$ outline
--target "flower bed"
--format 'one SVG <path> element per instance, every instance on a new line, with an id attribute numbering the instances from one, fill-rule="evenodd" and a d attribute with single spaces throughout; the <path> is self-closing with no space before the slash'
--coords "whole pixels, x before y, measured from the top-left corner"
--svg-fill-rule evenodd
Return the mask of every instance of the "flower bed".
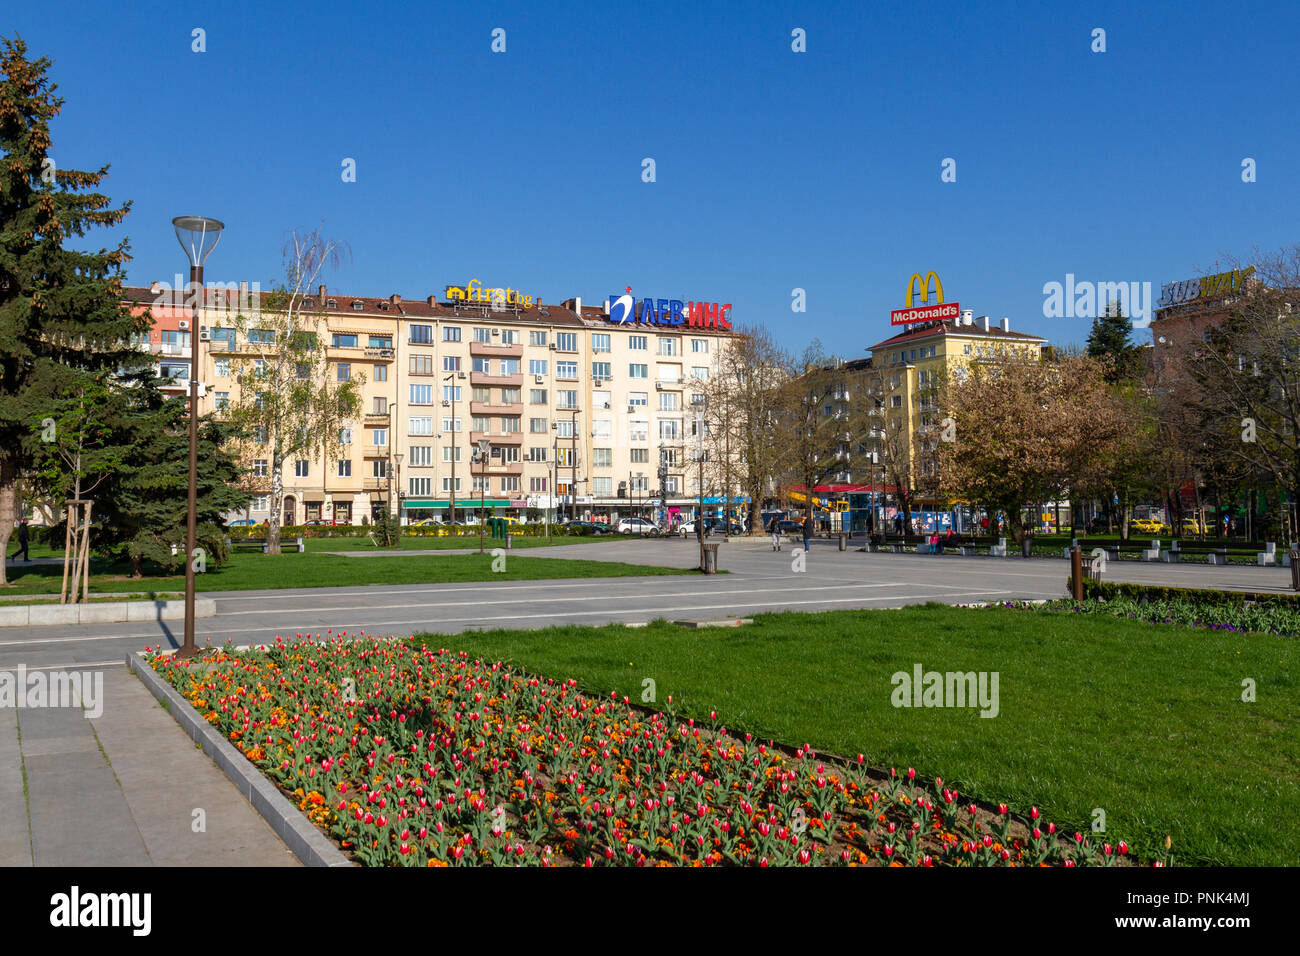
<path id="1" fill-rule="evenodd" d="M 1291 637 L 1300 635 L 1300 607 L 1283 595 L 1262 597 L 1258 603 L 1241 600 L 1247 595 L 1236 595 L 1238 599 L 1218 603 L 1200 598 L 1177 596 L 1147 598 L 1113 592 L 1111 597 L 1090 597 L 1082 601 L 1063 599 L 1041 602 L 1014 601 L 990 604 L 981 604 L 976 607 L 1028 610 L 1047 613 L 1098 614 L 1153 623 L 1238 632 L 1265 633 Z"/>
<path id="2" fill-rule="evenodd" d="M 299 636 L 255 651 L 213 650 L 184 662 L 152 651 L 147 661 L 350 855 L 364 865 L 440 866 L 445 865 L 1109 865 L 1128 861 L 1126 843 L 1098 845 L 1082 833 L 1064 837 L 1033 808 L 1025 820 L 1014 819 L 1005 805 L 982 809 L 939 780 L 927 785 L 913 772 L 873 772 L 860 754 L 854 762 L 819 758 L 808 745 L 793 751 L 675 713 L 670 697 L 665 712 L 636 709 L 627 698 L 597 698 L 581 692 L 574 681 L 555 681 L 403 641 L 331 634 L 325 642 Z"/>

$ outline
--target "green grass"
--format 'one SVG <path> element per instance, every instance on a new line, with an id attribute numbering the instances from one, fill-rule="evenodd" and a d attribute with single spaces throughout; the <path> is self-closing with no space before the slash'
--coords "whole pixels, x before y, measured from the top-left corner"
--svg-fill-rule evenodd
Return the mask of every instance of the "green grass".
<path id="1" fill-rule="evenodd" d="M 480 543 L 479 535 L 451 537 L 425 536 L 403 536 L 402 551 L 473 549 L 478 550 Z M 304 544 L 308 553 L 339 551 L 396 551 L 397 549 L 376 548 L 366 536 L 356 537 L 336 537 L 304 538 Z M 556 536 L 552 538 L 551 546 L 559 546 L 603 542 L 628 539 L 626 535 L 582 536 Z M 516 550 L 548 546 L 546 536 L 534 537 L 515 535 L 512 542 L 512 550 Z M 485 534 L 482 545 L 486 548 L 504 547 L 504 541 Z M 281 539 L 285 542 L 292 539 Z"/>
<path id="2" fill-rule="evenodd" d="M 271 556 L 255 552 L 234 552 L 227 563 L 196 577 L 199 592 L 368 585 L 613 577 L 699 573 L 694 569 L 645 566 L 615 562 L 523 557 L 507 551 L 504 572 L 493 572 L 491 552 L 480 555 L 389 555 L 361 558 L 327 554 L 293 553 Z M 184 575 L 152 575 L 132 580 L 125 565 L 101 565 L 91 577 L 91 594 L 143 591 L 184 591 Z M 12 588 L 0 590 L 2 596 L 58 594 L 62 583 L 62 565 L 9 566 Z M 689 564 L 690 556 L 678 558 L 678 564 Z"/>
<path id="3" fill-rule="evenodd" d="M 182 600 L 185 595 L 183 590 L 177 592 L 133 591 L 114 594 L 98 594 L 92 591 L 89 598 L 90 603 L 109 601 L 137 600 L 142 601 Z M 0 589 L 0 607 L 19 605 L 39 605 L 59 603 L 59 597 L 31 597 L 20 595 L 16 596 L 8 591 Z M 184 583 L 182 578 L 182 589 Z"/>
<path id="4" fill-rule="evenodd" d="M 644 678 L 655 679 L 659 707 L 669 695 L 698 717 L 715 708 L 727 727 L 842 754 L 864 753 L 877 767 L 914 767 L 926 777 L 940 776 L 966 796 L 993 803 L 1005 801 L 1022 814 L 1035 804 L 1061 828 L 1084 830 L 1101 807 L 1111 842 L 1126 839 L 1143 859 L 1152 859 L 1170 833 L 1176 862 L 1233 865 L 1296 864 L 1300 857 L 1300 730 L 1295 722 L 1297 643 L 1291 639 L 1187 629 L 1093 616 L 1052 616 L 1005 610 L 965 610 L 929 605 L 895 610 L 759 615 L 749 628 L 690 630 L 662 622 L 643 628 L 577 627 L 422 636 L 428 644 L 506 661 L 555 678 L 574 678 L 592 692 L 641 698 Z M 976 710 L 893 708 L 891 675 L 919 664 L 936 671 L 999 671 L 1000 715 L 982 719 Z M 1257 702 L 1242 703 L 1242 679 L 1257 681 Z"/>

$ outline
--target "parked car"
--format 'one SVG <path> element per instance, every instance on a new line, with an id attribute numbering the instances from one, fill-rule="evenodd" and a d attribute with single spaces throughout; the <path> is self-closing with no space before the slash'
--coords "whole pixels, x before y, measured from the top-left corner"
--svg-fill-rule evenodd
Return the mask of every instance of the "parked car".
<path id="1" fill-rule="evenodd" d="M 251 519 L 238 519 L 227 523 L 227 527 L 253 527 L 267 524 L 265 520 L 255 521 Z"/>
<path id="2" fill-rule="evenodd" d="M 412 526 L 418 527 L 435 526 L 443 526 L 444 522 L 439 518 L 431 517 L 414 522 Z"/>
<path id="3" fill-rule="evenodd" d="M 1167 534 L 1171 531 L 1168 526 L 1162 522 L 1154 519 L 1147 518 L 1133 520 L 1130 525 L 1131 530 L 1144 534 L 1158 535 Z"/>
<path id="4" fill-rule="evenodd" d="M 304 522 L 304 527 L 319 526 L 334 526 L 339 523 L 333 520 L 317 519 L 314 519 Z"/>
<path id="5" fill-rule="evenodd" d="M 638 517 L 628 517 L 620 520 L 617 525 L 617 532 L 629 534 L 649 534 L 657 530 L 655 523 L 647 519 Z"/>

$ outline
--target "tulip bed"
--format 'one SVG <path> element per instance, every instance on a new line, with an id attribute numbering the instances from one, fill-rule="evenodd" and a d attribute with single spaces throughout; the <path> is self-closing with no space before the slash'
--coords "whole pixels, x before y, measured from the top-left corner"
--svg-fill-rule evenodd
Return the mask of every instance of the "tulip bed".
<path id="1" fill-rule="evenodd" d="M 595 697 L 581 691 L 574 680 L 557 681 L 422 644 L 360 635 L 285 639 L 255 650 L 215 649 L 183 662 L 152 649 L 146 660 L 358 863 L 375 866 L 513 865 L 850 865 L 939 866 L 1109 865 L 1132 862 L 1125 842 L 1098 845 L 1085 834 L 1062 835 L 1032 807 L 1024 820 L 1014 817 L 1005 806 L 977 807 L 941 781 L 923 782 L 914 771 L 874 771 L 865 761 L 821 758 L 808 745 L 790 750 L 717 725 L 677 716 L 670 697 L 663 712 L 637 708 L 624 696 Z"/>

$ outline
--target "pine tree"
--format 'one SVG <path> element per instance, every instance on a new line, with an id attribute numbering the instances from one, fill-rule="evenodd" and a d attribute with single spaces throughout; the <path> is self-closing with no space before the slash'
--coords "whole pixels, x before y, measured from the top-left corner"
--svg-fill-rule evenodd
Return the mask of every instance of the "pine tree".
<path id="1" fill-rule="evenodd" d="M 30 467 L 42 435 L 42 425 L 64 396 L 78 393 L 88 373 L 140 365 L 131 339 L 149 328 L 148 316 L 133 316 L 120 295 L 130 244 L 124 239 L 113 248 L 90 252 L 64 248 L 65 239 L 84 237 L 93 226 L 115 226 L 129 213 L 130 202 L 114 208 L 108 196 L 89 191 L 107 177 L 108 165 L 91 172 L 59 167 L 51 151 L 50 120 L 60 112 L 64 102 L 46 75 L 51 63 L 48 57 L 30 61 L 22 38 L 0 38 L 0 153 L 4 158 L 0 166 L 0 548 L 6 548 L 15 523 L 18 481 Z M 0 587 L 8 584 L 0 562 Z"/>
<path id="2" fill-rule="evenodd" d="M 1095 318 L 1087 341 L 1086 352 L 1090 357 L 1109 361 L 1112 367 L 1107 377 L 1112 383 L 1129 378 L 1135 374 L 1139 348 L 1131 342 L 1130 335 L 1132 328 L 1130 319 L 1125 316 L 1121 304 L 1109 303 L 1102 316 Z"/>

